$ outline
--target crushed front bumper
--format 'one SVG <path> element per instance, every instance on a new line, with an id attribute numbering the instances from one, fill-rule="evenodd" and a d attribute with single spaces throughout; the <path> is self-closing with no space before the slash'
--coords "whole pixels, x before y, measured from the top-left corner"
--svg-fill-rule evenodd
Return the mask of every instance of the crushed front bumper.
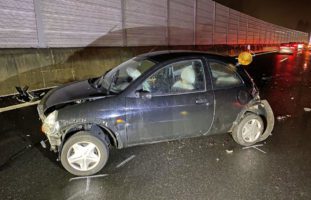
<path id="1" fill-rule="evenodd" d="M 50 150 L 56 152 L 58 151 L 58 148 L 61 144 L 61 136 L 59 134 L 55 133 L 46 133 L 42 131 L 44 133 L 48 140 L 50 145 Z M 42 123 L 43 123 L 47 116 L 44 115 L 44 113 L 43 104 L 40 102 L 37 107 L 38 114 Z"/>
<path id="2" fill-rule="evenodd" d="M 44 114 L 43 104 L 40 102 L 37 107 L 37 110 L 40 120 L 43 122 L 46 117 Z"/>

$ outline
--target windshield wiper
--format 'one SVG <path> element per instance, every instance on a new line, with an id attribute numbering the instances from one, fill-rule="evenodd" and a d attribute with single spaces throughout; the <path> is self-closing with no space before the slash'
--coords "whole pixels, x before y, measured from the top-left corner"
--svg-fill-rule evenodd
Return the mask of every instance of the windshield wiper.
<path id="1" fill-rule="evenodd" d="M 107 95 L 111 94 L 110 93 L 110 90 L 113 83 L 114 85 L 117 80 L 119 75 L 119 70 L 120 72 L 119 68 L 113 76 L 112 75 L 111 81 L 107 90 Z"/>

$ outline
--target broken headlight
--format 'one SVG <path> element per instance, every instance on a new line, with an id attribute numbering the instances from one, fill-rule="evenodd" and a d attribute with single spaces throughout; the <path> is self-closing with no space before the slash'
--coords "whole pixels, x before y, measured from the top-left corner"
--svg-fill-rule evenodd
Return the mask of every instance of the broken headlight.
<path id="1" fill-rule="evenodd" d="M 44 119 L 42 127 L 42 131 L 47 134 L 51 134 L 56 133 L 59 129 L 59 124 L 57 120 L 58 112 L 57 110 L 56 110 L 51 113 Z"/>

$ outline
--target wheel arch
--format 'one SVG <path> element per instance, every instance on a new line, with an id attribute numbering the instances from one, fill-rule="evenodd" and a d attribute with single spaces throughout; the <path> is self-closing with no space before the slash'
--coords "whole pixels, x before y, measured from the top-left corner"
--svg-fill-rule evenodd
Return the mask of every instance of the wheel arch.
<path id="1" fill-rule="evenodd" d="M 103 126 L 93 123 L 86 123 L 84 124 L 77 124 L 71 125 L 67 127 L 63 130 L 64 134 L 62 136 L 62 140 L 60 148 L 60 152 L 64 143 L 73 135 L 80 131 L 87 131 L 93 134 L 97 134 L 103 139 L 108 142 L 109 142 L 110 145 L 116 148 L 119 148 L 121 144 L 121 142 L 117 135 L 112 130 L 107 127 Z"/>
<path id="2" fill-rule="evenodd" d="M 229 132 L 233 132 L 232 131 L 236 125 L 237 126 L 240 121 L 249 113 L 252 113 L 258 115 L 263 119 L 265 127 L 264 132 L 260 138 L 259 142 L 265 140 L 270 134 L 271 136 L 272 129 L 273 131 L 275 121 L 274 116 L 272 109 L 267 100 L 260 100 L 262 101 L 253 102 L 247 105 L 238 115 L 236 119 L 233 123 L 231 127 Z"/>

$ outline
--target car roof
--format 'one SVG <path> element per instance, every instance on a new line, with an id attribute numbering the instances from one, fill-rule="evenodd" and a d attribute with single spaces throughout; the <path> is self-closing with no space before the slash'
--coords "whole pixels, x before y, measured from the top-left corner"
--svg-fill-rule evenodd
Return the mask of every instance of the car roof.
<path id="1" fill-rule="evenodd" d="M 164 51 L 159 51 L 151 52 L 139 55 L 134 59 L 141 60 L 147 59 L 158 63 L 165 62 L 170 60 L 175 59 L 186 57 L 195 56 L 204 56 L 209 58 L 213 58 L 219 60 L 227 62 L 233 62 L 235 58 L 219 54 L 210 53 L 201 51 L 179 50 L 166 50 Z"/>

